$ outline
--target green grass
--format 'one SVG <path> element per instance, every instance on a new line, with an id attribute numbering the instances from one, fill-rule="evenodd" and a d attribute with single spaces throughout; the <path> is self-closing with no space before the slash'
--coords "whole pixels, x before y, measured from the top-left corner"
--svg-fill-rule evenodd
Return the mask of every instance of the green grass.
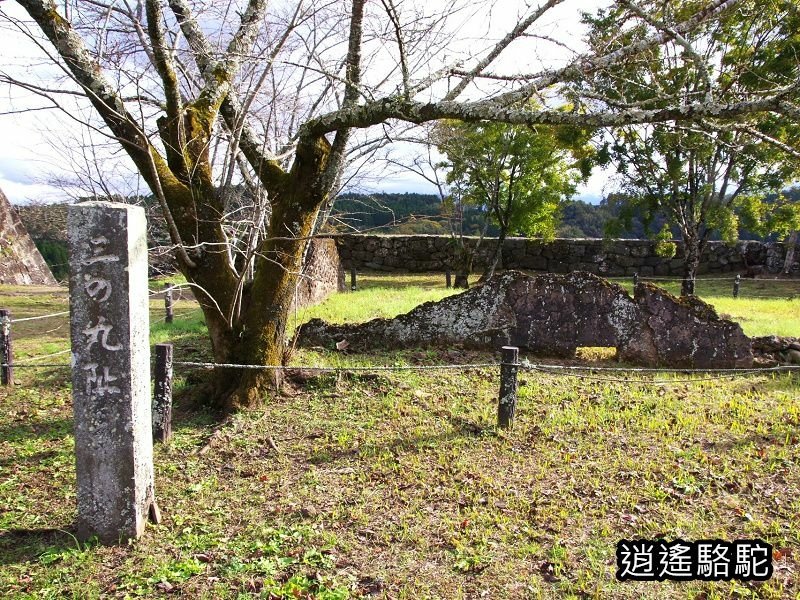
<path id="1" fill-rule="evenodd" d="M 773 335 L 796 337 L 800 336 L 800 280 L 741 279 L 739 298 L 733 298 L 733 275 L 727 274 L 716 278 L 703 277 L 696 282 L 696 294 L 703 300 L 714 306 L 719 314 L 740 324 L 745 334 L 751 337 Z M 680 294 L 680 281 L 653 280 L 653 282 L 675 295 Z M 632 288 L 631 278 L 616 278 L 612 280 L 622 285 L 630 292 Z"/>
<path id="2" fill-rule="evenodd" d="M 357 291 L 333 295 L 323 303 L 297 311 L 296 317 L 290 320 L 293 326 L 297 323 L 302 323 L 312 318 L 319 318 L 334 323 L 359 322 L 378 317 L 390 318 L 409 311 L 424 302 L 437 301 L 460 290 L 445 288 L 444 274 L 391 274 L 369 273 L 357 275 Z"/>
<path id="3" fill-rule="evenodd" d="M 497 373 L 485 371 L 320 377 L 292 395 L 273 399 L 265 410 L 238 415 L 213 434 L 216 424 L 207 415 L 180 413 L 173 444 L 156 450 L 156 487 L 165 520 L 132 546 L 115 547 L 79 544 L 68 534 L 74 515 L 74 478 L 67 394 L 20 389 L 0 392 L 3 427 L 0 431 L 2 530 L 0 537 L 0 588 L 6 597 L 158 597 L 174 594 L 194 598 L 280 597 L 356 598 L 373 591 L 390 598 L 473 598 L 484 592 L 499 598 L 547 597 L 654 598 L 792 597 L 800 591 L 793 575 L 800 550 L 798 432 L 800 425 L 800 385 L 789 376 L 684 383 L 680 377 L 661 384 L 627 384 L 525 374 L 515 428 L 506 434 L 494 430 Z M 657 536 L 687 539 L 761 537 L 786 554 L 774 579 L 765 584 L 618 584 L 613 577 L 614 545 L 618 539 Z M 427 352 L 384 353 L 371 358 L 380 363 L 450 362 L 453 355 Z M 303 352 L 298 359 L 316 361 L 331 357 Z M 469 362 L 491 357 L 469 354 L 458 357 Z M 213 439 L 209 453 L 198 451 Z M 267 436 L 280 448 L 272 451 Z"/>
<path id="4" fill-rule="evenodd" d="M 497 369 L 456 371 L 321 375 L 268 400 L 263 409 L 237 415 L 220 425 L 213 416 L 177 402 L 173 443 L 155 449 L 156 491 L 164 519 L 135 544 L 111 547 L 77 541 L 71 534 L 75 513 L 74 459 L 68 372 L 18 370 L 19 386 L 0 389 L 0 595 L 5 598 L 362 598 L 791 598 L 800 595 L 800 438 L 800 378 L 787 374 L 711 380 L 687 375 L 588 379 L 523 372 L 516 423 L 512 431 L 496 431 Z M 780 551 L 774 578 L 767 583 L 617 583 L 613 552 L 619 538 L 763 538 Z M 360 291 L 339 295 L 305 313 L 341 321 L 391 315 L 448 293 L 438 276 L 362 276 Z M 452 349 L 373 353 L 365 356 L 299 349 L 293 360 L 296 364 L 423 364 L 495 361 L 495 355 Z M 178 356 L 208 356 L 199 316 L 187 315 L 169 327 L 158 322 L 164 302 L 152 300 L 152 342 L 174 340 Z M 62 293 L 46 298 L 2 291 L 0 303 L 22 313 L 34 298 L 41 315 L 66 304 Z M 18 349 L 33 354 L 43 329 L 24 329 L 21 322 L 14 335 Z M 780 309 L 772 321 L 791 317 L 792 303 L 773 301 Z M 67 345 L 64 329 L 49 334 L 49 343 Z M 194 382 L 198 372 L 179 370 L 181 382 Z M 603 361 L 605 354 L 588 352 L 584 359 Z M 742 314 L 767 306 L 763 299 Z M 187 301 L 175 314 L 194 307 Z"/>
<path id="5" fill-rule="evenodd" d="M 760 336 L 773 335 L 795 337 L 800 337 L 800 296 L 792 300 L 772 299 L 724 298 L 719 297 L 706 299 L 714 305 L 719 314 L 739 323 L 745 333 L 750 336 Z"/>

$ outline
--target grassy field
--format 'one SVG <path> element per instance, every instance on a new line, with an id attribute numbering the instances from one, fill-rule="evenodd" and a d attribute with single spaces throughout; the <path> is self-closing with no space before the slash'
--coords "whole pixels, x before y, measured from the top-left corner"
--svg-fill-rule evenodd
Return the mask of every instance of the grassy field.
<path id="1" fill-rule="evenodd" d="M 719 314 L 740 323 L 745 333 L 750 336 L 775 335 L 796 337 L 800 336 L 800 280 L 741 278 L 739 298 L 733 298 L 733 282 L 730 273 L 716 278 L 700 278 L 696 283 L 696 292 L 699 297 L 713 305 Z M 654 282 L 674 294 L 680 294 L 680 281 L 670 281 L 654 280 Z M 631 290 L 630 277 L 625 280 L 614 280 Z"/>
<path id="2" fill-rule="evenodd" d="M 75 516 L 74 461 L 68 369 L 17 370 L 18 386 L 0 390 L 0 596 L 14 598 L 98 597 L 273 598 L 792 598 L 800 596 L 800 378 L 787 374 L 721 380 L 670 374 L 651 377 L 594 376 L 582 379 L 529 372 L 523 373 L 516 425 L 506 433 L 494 429 L 499 374 L 494 369 L 325 375 L 288 389 L 260 410 L 237 415 L 223 422 L 178 400 L 173 443 L 156 448 L 156 491 L 165 520 L 136 543 L 113 548 L 75 541 L 71 528 Z M 614 578 L 617 540 L 656 537 L 685 540 L 760 538 L 775 546 L 775 575 L 767 583 L 619 583 Z M 392 315 L 447 294 L 438 276 L 374 276 L 361 277 L 361 289 L 297 314 L 298 323 L 314 316 L 340 321 Z M 395 352 L 362 356 L 299 350 L 292 360 L 298 364 L 418 364 L 487 362 L 498 357 L 456 349 Z M 747 333 L 799 332 L 798 300 L 741 299 L 724 308 L 722 291 L 712 298 L 719 310 L 740 319 Z M 180 301 L 173 326 L 161 324 L 163 301 L 152 300 L 152 341 L 173 341 L 178 359 L 207 357 L 200 316 L 190 301 Z M 17 360 L 67 348 L 66 319 L 56 318 L 14 325 Z M 0 304 L 22 317 L 65 309 L 64 290 L 0 288 Z M 180 388 L 202 379 L 203 372 L 178 370 Z M 775 311 L 760 321 L 753 320 L 767 306 Z M 42 362 L 68 363 L 63 355 Z"/>

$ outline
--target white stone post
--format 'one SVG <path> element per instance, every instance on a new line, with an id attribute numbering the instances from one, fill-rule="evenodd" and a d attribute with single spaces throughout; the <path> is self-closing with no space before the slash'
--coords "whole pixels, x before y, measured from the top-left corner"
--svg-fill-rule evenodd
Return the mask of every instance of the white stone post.
<path id="1" fill-rule="evenodd" d="M 107 202 L 85 202 L 68 208 L 68 235 L 70 254 L 70 285 L 72 368 L 78 511 L 77 527 L 79 536 L 85 539 L 96 535 L 103 543 L 114 543 L 141 536 L 154 500 L 150 386 L 149 309 L 145 210 L 139 207 Z"/>

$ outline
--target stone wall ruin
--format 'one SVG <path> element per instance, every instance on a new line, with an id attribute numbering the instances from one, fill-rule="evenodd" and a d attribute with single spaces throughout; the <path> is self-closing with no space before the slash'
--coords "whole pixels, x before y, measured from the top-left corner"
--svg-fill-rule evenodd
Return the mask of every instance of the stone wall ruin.
<path id="1" fill-rule="evenodd" d="M 537 354 L 571 358 L 578 347 L 616 347 L 619 360 L 646 366 L 664 365 L 691 368 L 729 368 L 750 367 L 753 361 L 750 341 L 737 323 L 719 318 L 711 306 L 695 298 L 678 298 L 651 284 L 639 282 L 632 297 L 620 286 L 589 273 L 575 272 L 567 275 L 545 274 L 534 277 L 517 271 L 509 271 L 492 278 L 484 284 L 437 302 L 429 302 L 393 319 L 377 319 L 357 325 L 332 325 L 315 318 L 303 326 L 299 334 L 299 345 L 333 347 L 338 342 L 346 339 L 348 349 L 356 352 L 404 347 L 461 345 L 480 349 L 495 350 L 504 345 L 513 345 Z"/>
<path id="2" fill-rule="evenodd" d="M 50 270 L 29 235 L 18 214 L 0 189 L 0 284 L 17 285 L 56 285 L 57 283 Z"/>
<path id="3" fill-rule="evenodd" d="M 654 240 L 555 239 L 550 241 L 526 238 L 507 238 L 503 246 L 502 268 L 557 273 L 583 271 L 607 277 L 630 276 L 637 273 L 643 276 L 683 276 L 683 246 L 678 241 L 676 255 L 669 259 L 657 255 Z M 343 234 L 332 237 L 336 242 L 343 265 L 347 268 L 353 267 L 379 271 L 440 272 L 453 267 L 454 241 L 448 236 L 422 235 L 377 235 Z M 769 272 L 777 273 L 782 267 L 785 251 L 782 243 L 768 243 L 757 241 L 739 241 L 735 245 L 712 240 L 708 245 L 699 265 L 698 274 L 717 273 L 744 270 L 749 267 L 762 266 Z M 484 239 L 475 258 L 475 270 L 479 272 L 484 269 L 493 248 L 494 239 Z M 475 245 L 478 238 L 466 238 L 467 244 Z M 795 262 L 794 273 L 800 273 L 800 263 Z"/>
<path id="4" fill-rule="evenodd" d="M 332 293 L 338 291 L 344 291 L 345 287 L 344 275 L 335 244 L 332 239 L 316 238 L 310 241 L 302 274 L 298 282 L 292 308 L 302 308 L 316 304 L 324 300 Z"/>

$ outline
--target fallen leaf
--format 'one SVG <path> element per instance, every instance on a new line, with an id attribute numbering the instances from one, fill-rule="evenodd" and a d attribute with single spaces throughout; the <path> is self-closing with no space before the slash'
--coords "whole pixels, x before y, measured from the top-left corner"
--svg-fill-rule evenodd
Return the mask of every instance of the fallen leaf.
<path id="1" fill-rule="evenodd" d="M 780 560 L 784 558 L 789 558 L 792 556 L 793 552 L 791 548 L 775 548 L 773 551 L 773 557 L 776 561 Z"/>

